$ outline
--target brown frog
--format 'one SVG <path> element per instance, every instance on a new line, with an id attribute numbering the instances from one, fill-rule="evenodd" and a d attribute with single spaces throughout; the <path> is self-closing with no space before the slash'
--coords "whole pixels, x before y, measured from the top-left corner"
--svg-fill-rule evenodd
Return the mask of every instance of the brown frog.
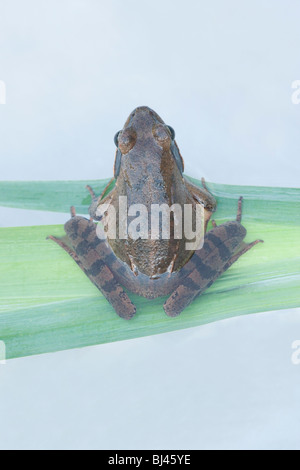
<path id="1" fill-rule="evenodd" d="M 88 188 L 92 196 L 92 203 L 89 210 L 90 220 L 77 216 L 73 207 L 71 211 L 72 218 L 65 224 L 66 236 L 62 238 L 50 237 L 69 253 L 81 268 L 112 305 L 119 316 L 126 319 L 132 318 L 136 312 L 136 308 L 129 298 L 125 289 L 139 295 L 149 298 L 169 295 L 163 307 L 167 315 L 172 317 L 176 316 L 200 294 L 207 288 L 242 255 L 261 240 L 257 240 L 249 244 L 242 242 L 247 232 L 241 224 L 241 212 L 242 198 L 239 199 L 236 221 L 227 222 L 219 226 L 213 221 L 213 228 L 207 232 L 207 226 L 212 214 L 216 208 L 216 200 L 209 192 L 204 181 L 202 189 L 194 185 L 183 176 L 184 163 L 177 145 L 173 128 L 166 125 L 156 113 L 145 105 L 135 109 L 128 118 L 122 130 L 115 135 L 115 143 L 117 147 L 114 168 L 115 185 L 112 190 L 105 189 L 99 198 L 89 186 Z M 169 237 L 162 237 L 162 220 L 158 222 L 159 232 L 154 238 L 151 232 L 151 216 L 153 205 L 172 207 L 174 203 L 184 214 L 184 207 L 191 206 L 194 233 L 197 209 L 202 208 L 202 227 L 206 233 L 199 247 L 192 250 L 187 248 L 188 239 L 183 229 L 184 219 L 177 220 L 171 210 Z M 144 208 L 149 217 L 146 221 L 146 232 L 141 236 L 131 237 L 128 233 L 129 218 L 125 218 L 125 226 L 122 218 L 120 200 L 126 201 L 125 212 L 133 205 Z M 96 220 L 102 220 L 106 223 L 116 221 L 116 236 L 99 237 Z M 176 236 L 176 228 L 180 224 L 182 237 Z M 104 212 L 98 211 L 102 206 L 107 208 Z M 113 208 L 113 218 L 110 214 L 109 208 Z M 126 232 L 120 237 L 121 229 Z"/>

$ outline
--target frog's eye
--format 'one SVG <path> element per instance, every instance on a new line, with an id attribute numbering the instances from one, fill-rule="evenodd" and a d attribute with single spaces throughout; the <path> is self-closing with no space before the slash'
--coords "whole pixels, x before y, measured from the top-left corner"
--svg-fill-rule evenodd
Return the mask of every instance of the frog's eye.
<path id="1" fill-rule="evenodd" d="M 153 135 L 155 139 L 159 142 L 159 145 L 170 145 L 170 135 L 167 129 L 167 127 L 161 124 L 156 125 L 153 130 Z"/>
<path id="2" fill-rule="evenodd" d="M 175 139 L 175 133 L 174 129 L 170 126 L 167 126 L 171 134 L 172 141 L 173 140 Z"/>
<path id="3" fill-rule="evenodd" d="M 118 147 L 123 155 L 127 154 L 134 146 L 136 142 L 137 138 L 137 135 L 134 129 L 130 128 L 126 128 L 128 129 L 123 130 L 117 138 L 118 140 Z"/>
<path id="4" fill-rule="evenodd" d="M 117 148 L 118 146 L 118 138 L 121 131 L 119 131 L 115 134 L 114 138 L 114 142 Z"/>

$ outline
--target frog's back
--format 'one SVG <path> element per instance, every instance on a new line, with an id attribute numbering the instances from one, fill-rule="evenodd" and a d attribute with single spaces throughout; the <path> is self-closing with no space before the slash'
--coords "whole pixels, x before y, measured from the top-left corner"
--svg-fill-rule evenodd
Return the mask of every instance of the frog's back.
<path id="1" fill-rule="evenodd" d="M 161 118 L 148 107 L 138 107 L 128 118 L 122 131 L 117 134 L 117 150 L 115 168 L 116 184 L 111 201 L 116 211 L 117 228 L 119 233 L 119 225 L 120 217 L 124 216 L 124 198 L 126 199 L 126 207 L 129 215 L 126 228 L 131 231 L 137 217 L 143 220 L 143 236 L 129 237 L 125 239 L 118 236 L 108 240 L 115 254 L 129 265 L 134 272 L 140 272 L 150 277 L 156 277 L 166 272 L 178 269 L 190 258 L 191 252 L 185 250 L 185 238 L 175 238 L 174 227 L 175 220 L 172 211 L 168 213 L 168 209 L 175 203 L 181 212 L 185 204 L 196 204 L 187 188 L 182 174 L 183 168 L 183 162 L 174 139 L 174 133 L 173 129 L 165 125 Z M 165 239 L 166 233 L 161 231 L 170 221 L 170 236 Z M 167 213 L 165 218 L 158 214 L 157 204 Z M 120 205 L 120 196 L 123 200 Z M 135 205 L 141 205 L 138 213 L 139 207 Z"/>

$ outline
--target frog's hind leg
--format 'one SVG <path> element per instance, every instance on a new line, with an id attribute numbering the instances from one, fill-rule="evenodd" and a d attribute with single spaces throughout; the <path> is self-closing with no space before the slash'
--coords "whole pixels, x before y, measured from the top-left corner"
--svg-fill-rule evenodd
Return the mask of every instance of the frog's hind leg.
<path id="1" fill-rule="evenodd" d="M 69 238 L 66 236 L 60 238 L 53 236 L 49 236 L 48 235 L 47 240 L 49 239 L 55 242 L 56 243 L 68 253 L 74 260 L 85 273 L 85 270 L 83 266 L 76 253 L 71 246 Z"/>
<path id="2" fill-rule="evenodd" d="M 47 241 L 49 239 L 55 242 L 56 243 L 68 253 L 74 260 L 85 273 L 85 270 L 81 262 L 73 248 L 70 240 L 68 236 L 66 235 L 62 237 L 56 237 L 51 235 L 47 237 Z M 70 210 L 71 213 L 71 217 L 74 217 L 76 215 L 75 212 L 75 208 L 72 206 Z"/>
<path id="3" fill-rule="evenodd" d="M 243 240 L 246 234 L 246 229 L 240 224 L 241 216 L 241 205 L 242 199 L 240 199 L 238 206 L 238 213 L 236 221 L 227 222 L 219 226 L 214 225 L 214 228 L 205 235 L 204 244 L 201 250 L 196 251 L 187 265 L 182 268 L 185 275 L 180 284 L 174 291 L 164 304 L 164 308 L 167 315 L 173 317 L 179 315 L 196 297 L 202 293 L 209 287 L 241 256 L 262 240 L 257 240 L 248 244 L 244 243 Z"/>
<path id="4" fill-rule="evenodd" d="M 234 254 L 226 264 L 224 268 L 224 271 L 228 269 L 237 259 L 248 251 L 254 246 L 259 243 L 263 243 L 263 240 L 258 239 L 250 243 L 241 242 L 239 246 L 239 250 Z M 242 217 L 242 204 L 243 198 L 241 195 L 238 201 L 238 207 L 237 211 L 236 222 L 241 223 Z M 215 220 L 212 220 L 212 224 L 215 229 L 217 226 Z"/>
<path id="5" fill-rule="evenodd" d="M 90 220 L 77 216 L 73 213 L 71 218 L 65 225 L 66 236 L 61 239 L 54 237 L 48 237 L 57 243 L 71 256 L 110 303 L 121 318 L 127 319 L 131 319 L 136 312 L 136 308 L 114 276 L 113 272 L 110 268 L 110 253 L 106 246 L 105 240 L 99 239 L 96 230 L 96 224 Z"/>

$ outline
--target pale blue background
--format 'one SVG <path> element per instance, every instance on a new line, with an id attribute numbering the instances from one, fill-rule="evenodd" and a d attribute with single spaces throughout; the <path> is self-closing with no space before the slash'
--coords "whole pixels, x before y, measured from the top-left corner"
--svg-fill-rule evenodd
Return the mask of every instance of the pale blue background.
<path id="1" fill-rule="evenodd" d="M 292 82 L 300 78 L 299 42 L 300 1 L 182 1 L 170 0 L 134 1 L 0 0 L 0 80 L 6 81 L 7 105 L 0 105 L 0 179 L 93 179 L 111 176 L 114 153 L 113 137 L 133 108 L 139 105 L 150 105 L 176 130 L 177 139 L 186 163 L 186 173 L 213 181 L 233 184 L 299 186 L 300 106 L 291 104 Z M 9 361 L 6 365 L 0 365 L 0 448 L 171 448 L 300 448 L 300 367 L 291 364 L 292 342 L 300 337 L 300 310 L 267 313 L 229 320 L 184 331 L 124 342 Z M 63 222 L 66 216 L 0 208 L 1 226 Z"/>

